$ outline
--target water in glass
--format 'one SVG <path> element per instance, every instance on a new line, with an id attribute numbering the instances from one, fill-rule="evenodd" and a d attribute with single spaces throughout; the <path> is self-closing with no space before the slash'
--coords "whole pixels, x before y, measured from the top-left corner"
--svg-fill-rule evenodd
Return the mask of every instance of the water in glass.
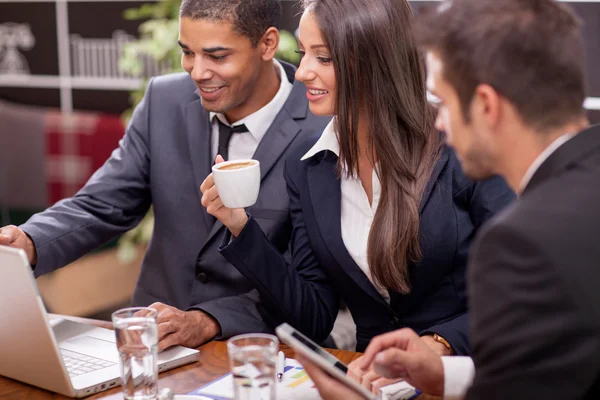
<path id="1" fill-rule="evenodd" d="M 114 323 L 117 345 L 121 359 L 122 372 L 121 381 L 125 398 L 129 400 L 146 400 L 155 399 L 158 393 L 157 378 L 157 347 L 158 333 L 155 319 L 143 317 L 130 317 Z"/>
<path id="2" fill-rule="evenodd" d="M 275 400 L 275 374 L 276 362 L 272 356 L 272 351 L 264 347 L 258 346 L 246 346 L 235 354 L 232 358 L 232 372 L 234 380 L 235 399 L 240 400 Z"/>
<path id="3" fill-rule="evenodd" d="M 277 351 L 279 347 L 279 342 L 276 336 L 264 334 L 247 334 L 233 337 L 228 342 L 228 351 L 234 383 L 234 392 L 236 400 L 275 400 L 276 383 L 275 385 Z"/>

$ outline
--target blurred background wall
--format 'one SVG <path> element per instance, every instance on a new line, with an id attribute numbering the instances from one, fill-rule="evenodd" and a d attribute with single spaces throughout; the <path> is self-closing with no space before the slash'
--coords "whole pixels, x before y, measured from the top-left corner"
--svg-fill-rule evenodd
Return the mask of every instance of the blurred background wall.
<path id="1" fill-rule="evenodd" d="M 139 86 L 139 80 L 118 70 L 118 61 L 124 44 L 138 36 L 139 20 L 128 21 L 122 17 L 126 10 L 140 6 L 149 1 L 108 1 L 100 0 L 80 1 L 50 0 L 46 1 L 0 0 L 0 98 L 24 104 L 60 107 L 63 111 L 86 110 L 120 113 L 129 107 L 129 91 Z M 282 1 L 284 12 L 283 28 L 293 32 L 297 27 L 300 9 L 296 1 Z M 4 68 L 2 53 L 6 57 L 14 52 L 14 59 L 19 59 L 20 65 L 14 65 L 11 72 L 19 72 L 19 76 L 10 76 L 11 68 Z M 159 64 L 148 62 L 143 71 L 143 76 L 151 76 L 162 72 Z"/>
<path id="2" fill-rule="evenodd" d="M 95 0 L 0 0 L 0 225 L 24 222 L 31 214 L 75 193 L 107 158 L 124 132 L 123 115 L 140 99 L 147 77 L 179 69 L 176 40 L 176 12 L 178 0 L 145 1 Z M 136 279 L 144 243 L 151 234 L 151 217 L 148 225 L 128 236 L 121 244 L 119 253 L 109 246 L 107 251 L 95 254 L 62 271 L 40 278 L 38 282 L 46 303 L 51 311 L 77 315 L 98 316 L 126 303 Z M 586 103 L 592 122 L 600 123 L 600 0 L 568 1 L 584 21 L 584 32 L 589 58 L 589 98 Z M 282 28 L 289 33 L 282 41 L 281 56 L 293 62 L 295 46 L 292 34 L 296 30 L 301 10 L 297 1 L 282 0 L 284 19 Z M 412 1 L 415 8 L 431 5 L 433 1 Z M 131 53 L 144 48 L 150 53 L 134 58 Z M 145 32 L 146 42 L 139 42 L 140 29 Z"/>
<path id="3" fill-rule="evenodd" d="M 584 37 L 588 58 L 587 62 L 589 80 L 588 78 L 589 97 L 585 104 L 587 109 L 592 123 L 600 123 L 600 0 L 581 0 L 577 1 L 571 0 L 558 0 L 565 3 L 573 8 L 582 20 L 584 25 L 583 30 Z M 437 2 L 437 0 L 429 0 L 425 1 L 410 1 L 417 10 L 421 7 Z"/>
<path id="4" fill-rule="evenodd" d="M 61 0 L 0 0 L 0 98 L 23 104 L 59 107 L 62 111 L 85 110 L 120 113 L 129 107 L 129 91 L 139 87 L 139 80 L 119 71 L 118 60 L 123 45 L 138 36 L 139 20 L 127 20 L 123 18 L 124 11 L 141 5 L 149 1 Z M 567 1 L 578 12 L 585 24 L 585 36 L 589 54 L 590 96 L 600 99 L 600 0 Z M 295 0 L 282 0 L 284 11 L 283 29 L 294 33 L 299 19 L 300 8 Z M 142 70 L 145 76 L 154 75 L 161 72 L 161 66 L 150 63 Z M 411 1 L 418 8 L 433 1 Z M 600 109 L 599 101 L 592 101 L 589 108 Z M 600 121 L 598 114 L 593 112 L 594 120 Z M 19 76 L 13 76 L 10 72 L 19 72 Z"/>

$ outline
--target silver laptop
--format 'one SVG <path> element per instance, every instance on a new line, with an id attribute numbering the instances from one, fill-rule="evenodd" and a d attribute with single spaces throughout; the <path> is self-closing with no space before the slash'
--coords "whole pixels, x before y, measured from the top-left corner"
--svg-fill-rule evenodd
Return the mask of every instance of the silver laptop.
<path id="1" fill-rule="evenodd" d="M 120 383 L 119 358 L 113 331 L 60 318 L 49 320 L 35 282 L 31 268 L 23 251 L 0 246 L 0 375 L 71 397 L 84 397 L 114 387 Z M 159 354 L 159 371 L 164 371 L 199 360 L 199 351 L 178 346 L 169 349 Z"/>

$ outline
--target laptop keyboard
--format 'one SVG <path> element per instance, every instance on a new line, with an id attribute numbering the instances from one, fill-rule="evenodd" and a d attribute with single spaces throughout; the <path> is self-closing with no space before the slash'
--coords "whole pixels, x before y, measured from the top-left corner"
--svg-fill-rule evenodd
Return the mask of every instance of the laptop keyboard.
<path id="1" fill-rule="evenodd" d="M 73 377 L 91 372 L 115 365 L 115 363 L 97 358 L 66 350 L 60 349 L 62 357 L 70 377 Z"/>

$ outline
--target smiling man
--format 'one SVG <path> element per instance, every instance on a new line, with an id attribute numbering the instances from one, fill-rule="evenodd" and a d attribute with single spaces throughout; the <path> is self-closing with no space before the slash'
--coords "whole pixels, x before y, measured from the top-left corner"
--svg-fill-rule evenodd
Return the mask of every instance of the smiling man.
<path id="1" fill-rule="evenodd" d="M 261 191 L 257 203 L 248 210 L 259 222 L 271 241 L 282 253 L 287 251 L 290 232 L 287 192 L 282 172 L 285 156 L 302 138 L 322 130 L 328 121 L 310 114 L 303 84 L 294 80 L 295 67 L 274 60 L 279 41 L 278 28 L 282 12 L 279 0 L 184 0 L 181 5 L 179 44 L 182 50 L 182 65 L 187 73 L 173 74 L 152 79 L 119 147 L 79 193 L 34 216 L 21 227 L 4 227 L 0 232 L 0 244 L 25 249 L 37 277 L 67 264 L 135 226 L 153 203 L 156 220 L 154 234 L 143 263 L 132 303 L 136 305 L 151 305 L 159 310 L 159 350 L 177 344 L 193 348 L 213 338 L 226 338 L 243 332 L 269 332 L 273 329 L 251 284 L 217 252 L 223 228 L 201 205 L 199 186 L 210 172 L 217 153 L 228 159 L 254 158 L 260 161 L 262 174 Z"/>

